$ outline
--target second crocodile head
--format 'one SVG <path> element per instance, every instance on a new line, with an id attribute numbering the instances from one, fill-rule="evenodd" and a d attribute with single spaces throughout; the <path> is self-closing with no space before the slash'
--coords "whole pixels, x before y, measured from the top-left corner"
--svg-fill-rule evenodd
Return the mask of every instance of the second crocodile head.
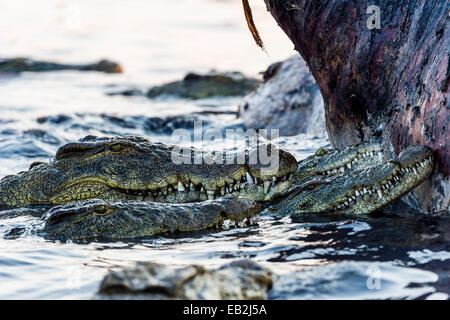
<path id="1" fill-rule="evenodd" d="M 431 174 L 433 168 L 432 151 L 426 146 L 410 146 L 401 152 L 397 158 L 365 169 L 352 171 L 344 175 L 320 177 L 311 180 L 303 184 L 296 185 L 291 189 L 272 198 L 274 204 L 270 207 L 271 211 L 278 215 L 287 215 L 305 213 L 335 213 L 358 214 L 371 213 L 382 209 L 388 206 L 421 183 Z"/>

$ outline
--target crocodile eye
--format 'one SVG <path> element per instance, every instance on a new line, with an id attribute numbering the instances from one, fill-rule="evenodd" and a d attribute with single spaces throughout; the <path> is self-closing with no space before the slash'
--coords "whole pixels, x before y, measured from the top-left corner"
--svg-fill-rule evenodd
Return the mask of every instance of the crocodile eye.
<path id="1" fill-rule="evenodd" d="M 328 153 L 326 149 L 321 148 L 316 151 L 316 156 L 323 156 L 327 154 Z"/>
<path id="2" fill-rule="evenodd" d="M 95 207 L 93 212 L 95 216 L 106 216 L 112 213 L 113 211 L 113 209 L 104 205 L 99 205 Z"/>
<path id="3" fill-rule="evenodd" d="M 118 143 L 114 144 L 110 146 L 111 151 L 115 152 L 119 152 L 123 150 L 124 146 L 122 144 Z"/>

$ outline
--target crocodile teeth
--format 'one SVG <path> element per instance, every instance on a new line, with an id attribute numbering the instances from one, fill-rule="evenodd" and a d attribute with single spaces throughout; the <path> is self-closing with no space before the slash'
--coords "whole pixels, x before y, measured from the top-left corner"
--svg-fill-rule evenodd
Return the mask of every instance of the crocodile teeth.
<path id="1" fill-rule="evenodd" d="M 350 170 L 352 167 L 351 163 L 347 163 L 347 166 Z"/>
<path id="2" fill-rule="evenodd" d="M 225 229 L 229 229 L 230 227 L 230 220 L 224 220 L 223 223 L 223 228 Z"/>
<path id="3" fill-rule="evenodd" d="M 360 194 L 358 190 L 355 190 L 355 196 L 358 196 L 356 197 L 360 196 Z"/>
<path id="4" fill-rule="evenodd" d="M 337 169 L 333 169 L 332 173 L 336 174 L 338 172 Z"/>
<path id="5" fill-rule="evenodd" d="M 383 192 L 379 189 L 377 189 L 377 193 L 379 198 L 382 199 L 383 198 L 382 193 Z"/>
<path id="6" fill-rule="evenodd" d="M 165 187 L 161 189 L 161 192 L 164 194 L 162 195 L 167 195 L 168 194 L 168 190 L 167 187 Z"/>
<path id="7" fill-rule="evenodd" d="M 366 194 L 368 192 L 366 188 L 363 188 L 363 193 Z"/>
<path id="8" fill-rule="evenodd" d="M 345 168 L 344 167 L 341 167 L 339 168 L 340 172 L 343 172 L 341 173 L 345 172 Z"/>
<path id="9" fill-rule="evenodd" d="M 250 184 L 254 184 L 254 182 L 253 178 L 249 172 L 246 172 L 246 178 L 248 183 Z"/>
<path id="10" fill-rule="evenodd" d="M 347 207 L 349 205 L 348 201 L 345 201 L 344 203 Z"/>
<path id="11" fill-rule="evenodd" d="M 264 193 L 267 193 L 269 191 L 271 183 L 270 181 L 264 181 Z"/>
<path id="12" fill-rule="evenodd" d="M 215 191 L 208 190 L 206 191 L 208 199 L 209 200 L 214 200 L 215 198 Z"/>
<path id="13" fill-rule="evenodd" d="M 183 184 L 179 181 L 178 180 L 177 189 L 179 191 L 185 191 L 185 188 Z"/>
<path id="14" fill-rule="evenodd" d="M 413 167 L 413 170 L 416 176 L 418 175 L 417 171 L 415 167 Z"/>
<path id="15" fill-rule="evenodd" d="M 226 193 L 230 193 L 230 190 L 227 185 L 225 189 L 226 191 Z"/>

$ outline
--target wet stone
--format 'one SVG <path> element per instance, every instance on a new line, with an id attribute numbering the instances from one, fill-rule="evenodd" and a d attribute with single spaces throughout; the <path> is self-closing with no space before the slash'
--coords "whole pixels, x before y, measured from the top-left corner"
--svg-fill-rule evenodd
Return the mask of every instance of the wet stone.
<path id="1" fill-rule="evenodd" d="M 242 119 L 247 128 L 258 129 L 278 129 L 280 135 L 295 135 L 301 133 L 305 133 L 322 137 L 326 135 L 324 110 L 323 101 L 320 91 L 313 77 L 306 64 L 300 56 L 294 56 L 284 61 L 272 65 L 263 73 L 264 83 L 247 95 L 239 105 L 238 118 Z"/>
<path id="2" fill-rule="evenodd" d="M 91 64 L 65 64 L 53 62 L 35 60 L 27 58 L 10 58 L 8 59 L 0 59 L 0 73 L 9 73 L 34 72 L 40 72 L 59 71 L 66 70 L 89 71 L 94 71 L 108 73 L 123 73 L 123 68 L 119 63 L 104 59 Z"/>
<path id="3" fill-rule="evenodd" d="M 139 262 L 133 267 L 111 272 L 105 276 L 100 286 L 99 297 L 104 299 L 111 298 L 166 299 L 265 299 L 276 278 L 271 271 L 250 260 L 241 260 L 232 262 L 214 270 L 206 270 L 203 266 L 194 265 L 178 268 L 171 268 L 165 265 L 149 262 Z"/>
<path id="4" fill-rule="evenodd" d="M 213 71 L 207 74 L 203 74 L 191 73 L 187 74 L 183 80 L 173 82 L 150 88 L 147 93 L 147 97 L 154 98 L 165 95 L 173 96 L 190 99 L 201 99 L 219 96 L 242 96 L 250 92 L 260 84 L 260 80 L 245 77 L 241 72 L 229 72 L 221 73 Z"/>

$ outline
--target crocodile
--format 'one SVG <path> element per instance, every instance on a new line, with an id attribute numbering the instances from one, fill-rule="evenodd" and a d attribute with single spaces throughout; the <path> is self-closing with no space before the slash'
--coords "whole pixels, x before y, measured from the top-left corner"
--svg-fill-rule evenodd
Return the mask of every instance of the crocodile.
<path id="1" fill-rule="evenodd" d="M 72 240 L 94 239 L 121 240 L 152 236 L 158 234 L 185 231 L 198 231 L 213 228 L 228 228 L 236 226 L 252 225 L 254 216 L 260 212 L 261 206 L 251 198 L 226 195 L 218 199 L 194 203 L 176 204 L 166 204 L 139 201 L 131 202 L 107 202 L 97 199 L 87 201 L 81 205 L 77 204 L 53 207 L 43 215 L 44 227 L 36 232 L 47 239 Z"/>
<path id="2" fill-rule="evenodd" d="M 0 59 L 0 73 L 8 73 L 17 74 L 23 72 L 40 72 L 59 71 L 66 70 L 89 71 L 95 71 L 107 73 L 122 73 L 123 70 L 122 66 L 115 62 L 104 59 L 92 64 L 83 64 L 79 65 L 71 64 L 64 64 L 52 62 L 34 60 L 27 58 L 9 58 L 7 59 Z"/>
<path id="3" fill-rule="evenodd" d="M 433 167 L 432 153 L 429 148 L 422 146 L 413 146 L 404 150 L 397 158 L 385 161 L 381 144 L 377 142 L 365 143 L 339 150 L 321 148 L 313 155 L 297 163 L 294 156 L 279 148 L 280 164 L 277 171 L 267 171 L 261 163 L 250 165 L 248 161 L 242 164 L 174 164 L 169 155 L 173 147 L 132 136 L 125 137 L 99 138 L 88 136 L 75 143 L 66 144 L 57 151 L 55 159 L 47 163 L 32 163 L 30 170 L 0 180 L 0 199 L 3 206 L 12 208 L 34 205 L 58 206 L 46 214 L 43 232 L 50 237 L 78 239 L 101 237 L 112 239 L 145 236 L 176 231 L 201 230 L 215 226 L 230 226 L 229 220 L 236 221 L 238 226 L 248 223 L 251 217 L 266 207 L 269 213 L 280 216 L 308 213 L 325 213 L 368 214 L 385 208 L 429 177 Z M 229 194 L 249 198 L 216 199 Z M 181 212 L 187 217 L 174 221 L 175 212 Z M 214 213 L 213 207 L 223 208 Z M 230 210 L 239 206 L 242 211 Z M 258 201 L 262 206 L 256 206 L 254 201 Z"/>
<path id="4" fill-rule="evenodd" d="M 262 143 L 241 151 L 221 153 L 222 157 L 215 153 L 205 153 L 194 148 L 183 149 L 178 146 L 151 142 L 141 137 L 132 136 L 103 138 L 88 136 L 77 142 L 65 144 L 57 150 L 55 158 L 46 163 L 38 162 L 32 163 L 29 170 L 5 177 L 0 182 L 0 207 L 12 208 L 34 205 L 59 205 L 85 201 L 96 198 L 111 201 L 125 201 L 129 200 L 174 203 L 180 203 L 210 200 L 231 193 L 237 196 L 246 196 L 259 201 L 267 200 L 275 194 L 286 190 L 291 186 L 292 176 L 297 169 L 297 161 L 291 154 L 269 143 Z M 261 161 L 260 152 L 269 152 L 270 156 L 276 156 L 277 164 L 273 165 L 267 161 Z M 174 148 L 179 147 L 179 153 Z M 181 158 L 174 158 L 178 154 Z"/>
<path id="5" fill-rule="evenodd" d="M 257 202 L 250 198 L 230 195 L 211 201 L 182 204 L 165 204 L 149 202 L 106 202 L 102 200 L 92 200 L 82 204 L 54 207 L 45 214 L 45 225 L 41 232 L 46 238 L 79 240 L 83 239 L 102 238 L 115 240 L 148 236 L 168 232 L 202 230 L 209 228 L 228 228 L 236 226 L 252 226 L 255 217 L 262 209 L 267 208 L 266 212 L 276 216 L 305 214 L 306 213 L 324 213 L 356 215 L 378 211 L 388 206 L 426 179 L 432 171 L 432 152 L 425 146 L 414 146 L 406 149 L 396 158 L 361 170 L 356 163 L 353 170 L 344 171 L 331 169 L 335 164 L 330 163 L 329 174 L 324 177 L 321 173 L 308 182 L 297 184 L 288 190 L 274 195 L 270 200 Z M 360 165 L 365 168 L 364 162 L 371 163 L 380 161 L 379 153 L 371 157 L 374 151 L 363 151 L 378 149 L 373 143 L 359 147 L 359 151 L 366 155 L 367 161 L 358 157 L 357 147 L 347 148 L 347 163 L 353 163 L 355 159 L 359 159 Z M 304 165 L 308 166 L 313 159 L 325 168 L 325 163 L 338 155 L 338 151 L 328 151 L 324 156 L 319 149 L 320 156 L 304 159 Z M 304 169 L 300 161 L 300 171 Z"/>
<path id="6" fill-rule="evenodd" d="M 272 204 L 269 209 L 279 215 L 292 215 L 306 213 L 339 213 L 352 214 L 371 213 L 385 208 L 423 182 L 431 173 L 433 169 L 433 159 L 431 149 L 425 146 L 410 146 L 402 151 L 397 158 L 366 168 L 355 170 L 350 170 L 345 174 L 326 176 L 314 179 L 304 183 L 298 184 L 286 192 L 277 195 L 271 198 Z M 309 163 L 315 159 L 308 159 Z M 339 171 L 343 171 L 342 165 Z M 337 156 L 332 152 L 331 155 Z"/>

